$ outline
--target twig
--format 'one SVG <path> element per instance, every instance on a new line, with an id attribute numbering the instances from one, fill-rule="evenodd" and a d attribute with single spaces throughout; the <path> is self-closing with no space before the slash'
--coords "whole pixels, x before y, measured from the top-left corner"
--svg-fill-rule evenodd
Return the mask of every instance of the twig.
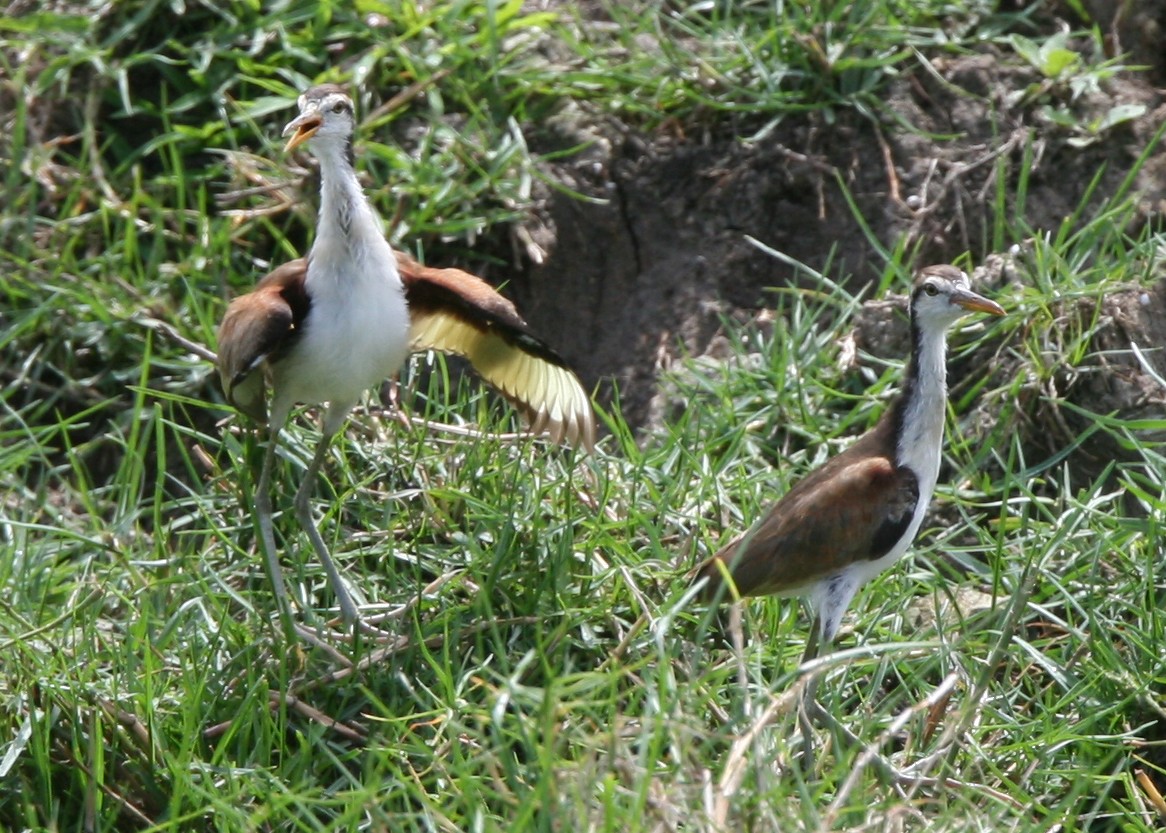
<path id="1" fill-rule="evenodd" d="M 96 703 L 110 717 L 126 728 L 136 741 L 141 750 L 153 760 L 158 760 L 161 756 L 161 750 L 155 743 L 148 728 L 138 716 L 120 707 L 113 702 L 105 698 L 97 698 Z"/>
<path id="2" fill-rule="evenodd" d="M 426 78 L 419 80 L 405 88 L 369 113 L 364 120 L 366 123 L 387 115 L 402 107 L 428 88 L 440 81 L 450 74 L 451 69 L 443 69 Z"/>
<path id="3" fill-rule="evenodd" d="M 269 704 L 273 711 L 284 705 L 306 717 L 310 720 L 333 730 L 354 742 L 361 743 L 367 740 L 368 735 L 366 731 L 325 714 L 292 694 L 271 690 L 269 694 Z"/>
<path id="4" fill-rule="evenodd" d="M 1166 801 L 1161 794 L 1145 770 L 1138 768 L 1134 773 L 1136 779 L 1147 799 L 1156 810 L 1163 822 L 1166 822 Z"/>
<path id="5" fill-rule="evenodd" d="M 902 203 L 900 182 L 895 169 L 893 155 L 889 146 L 877 121 L 872 119 L 875 135 L 881 151 L 888 182 L 889 196 L 893 203 L 897 205 Z"/>
<path id="6" fill-rule="evenodd" d="M 219 212 L 221 216 L 237 221 L 249 220 L 264 217 L 279 216 L 294 207 L 294 202 L 279 202 L 272 205 L 262 207 L 242 209 L 224 209 Z"/>
<path id="7" fill-rule="evenodd" d="M 212 363 L 217 363 L 218 358 L 216 353 L 200 343 L 190 340 L 183 336 L 170 324 L 154 317 L 145 317 L 139 316 L 132 319 L 135 323 L 153 330 L 163 335 L 180 346 L 203 359 Z"/>
<path id="8" fill-rule="evenodd" d="M 264 182 L 260 184 L 215 195 L 216 205 L 223 206 L 254 196 L 276 196 L 281 198 L 281 204 L 293 205 L 293 200 L 282 197 L 280 193 L 292 187 L 292 182 L 282 181 L 284 182 Z"/>
<path id="9" fill-rule="evenodd" d="M 838 176 L 840 172 L 838 168 L 824 161 L 799 152 L 777 143 L 770 148 L 780 155 L 797 162 L 804 164 L 832 177 Z"/>
<path id="10" fill-rule="evenodd" d="M 440 422 L 408 414 L 404 409 L 379 408 L 371 405 L 366 411 L 371 415 L 387 416 L 401 422 L 407 428 L 412 428 L 414 424 L 419 424 L 433 434 L 442 433 L 479 439 L 493 439 L 507 442 L 540 436 L 523 431 L 511 432 L 491 432 L 469 426 L 464 426 Z"/>
<path id="11" fill-rule="evenodd" d="M 344 668 L 334 670 L 314 679 L 306 681 L 296 690 L 301 693 L 329 684 L 341 681 L 355 674 L 360 673 L 392 656 L 417 644 L 414 640 L 406 636 L 399 636 L 392 645 L 386 645 L 366 655 L 359 661 Z M 525 616 L 479 622 L 471 627 L 462 629 L 461 634 L 470 635 L 495 627 L 534 624 L 544 621 L 543 617 Z M 421 644 L 429 648 L 437 648 L 444 644 L 446 638 L 442 633 L 421 641 Z"/>
<path id="12" fill-rule="evenodd" d="M 1016 129 L 1005 142 L 988 150 L 979 157 L 968 162 L 951 162 L 947 160 L 934 160 L 944 162 L 950 166 L 947 172 L 939 183 L 935 199 L 930 199 L 926 191 L 919 194 L 921 205 L 914 213 L 914 218 L 908 233 L 909 238 L 914 239 L 918 237 L 927 218 L 941 208 L 945 197 L 953 185 L 965 175 L 984 165 L 1012 152 L 1028 134 L 1022 129 Z"/>

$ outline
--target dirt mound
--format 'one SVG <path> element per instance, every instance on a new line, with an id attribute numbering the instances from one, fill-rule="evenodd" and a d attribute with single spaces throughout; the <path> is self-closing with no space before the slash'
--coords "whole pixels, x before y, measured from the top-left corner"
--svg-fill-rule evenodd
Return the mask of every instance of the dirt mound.
<path id="1" fill-rule="evenodd" d="M 822 113 L 787 119 L 753 142 L 731 135 L 696 138 L 671 129 L 646 137 L 581 117 L 562 119 L 546 144 L 568 146 L 591 141 L 588 152 L 552 166 L 551 176 L 594 201 L 552 193 L 533 238 L 550 256 L 511 284 L 520 306 L 538 330 L 555 334 L 555 343 L 589 382 L 615 380 L 625 415 L 634 426 L 647 423 L 658 369 L 680 353 L 703 354 L 725 316 L 766 305 L 765 288 L 798 281 L 797 260 L 813 269 L 849 276 L 852 290 L 879 275 L 885 262 L 879 251 L 904 241 L 915 265 L 949 260 L 968 250 L 979 260 L 1018 241 L 1000 239 L 992 224 L 1001 200 L 1036 233 L 1056 229 L 1087 197 L 1098 202 L 1117 193 L 1166 118 L 1163 96 L 1143 75 L 1117 76 L 1074 90 L 1052 83 L 1032 66 L 1009 64 L 992 47 L 978 54 L 935 60 L 897 79 L 880 122 L 852 111 L 835 112 L 829 125 Z M 1158 144 L 1132 185 L 1140 194 L 1135 226 L 1166 211 L 1166 146 Z M 790 263 L 760 251 L 748 236 L 784 254 Z"/>

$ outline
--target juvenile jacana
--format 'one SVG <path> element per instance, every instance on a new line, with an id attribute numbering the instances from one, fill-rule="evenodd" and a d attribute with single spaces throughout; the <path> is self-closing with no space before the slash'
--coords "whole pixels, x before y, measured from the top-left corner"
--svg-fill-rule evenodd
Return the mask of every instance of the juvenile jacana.
<path id="1" fill-rule="evenodd" d="M 534 335 L 512 305 L 485 282 L 460 270 L 428 268 L 391 250 L 376 213 L 363 193 L 354 168 L 354 105 L 338 85 L 321 85 L 308 90 L 298 99 L 300 114 L 285 126 L 286 152 L 306 143 L 319 161 L 321 181 L 318 229 L 307 257 L 283 264 L 264 277 L 253 291 L 230 302 L 219 329 L 219 373 L 228 402 L 269 428 L 269 438 L 256 491 L 256 511 L 263 547 L 283 616 L 289 612 L 288 597 L 275 548 L 270 490 L 278 437 L 295 405 L 327 403 L 322 419 L 322 437 L 294 498 L 295 511 L 326 571 L 343 617 L 350 625 L 359 620 L 359 611 L 315 524 L 309 499 L 329 444 L 365 390 L 397 372 L 410 352 L 431 349 L 464 356 L 484 379 L 499 389 L 525 415 L 534 431 L 591 449 L 595 434 L 594 412 L 583 386 L 561 358 Z"/>
<path id="2" fill-rule="evenodd" d="M 802 660 L 805 664 L 833 641 L 847 607 L 860 587 L 904 555 L 921 526 L 935 487 L 940 469 L 946 404 L 946 332 L 957 320 L 971 310 L 1003 316 L 1000 305 L 971 291 L 967 274 L 949 264 L 923 268 L 917 275 L 910 300 L 911 351 L 900 395 L 872 430 L 796 484 L 747 532 L 731 542 L 695 570 L 694 580 L 704 580 L 704 598 L 726 600 L 732 596 L 724 581 L 728 576 L 738 596 L 808 596 L 816 615 Z M 813 686 L 807 688 L 806 702 L 814 705 Z"/>

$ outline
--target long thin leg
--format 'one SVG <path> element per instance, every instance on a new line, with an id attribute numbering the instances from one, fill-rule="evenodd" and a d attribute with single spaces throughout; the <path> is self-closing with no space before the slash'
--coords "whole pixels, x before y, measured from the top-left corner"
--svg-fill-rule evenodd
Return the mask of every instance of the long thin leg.
<path id="1" fill-rule="evenodd" d="M 312 513 L 310 501 L 316 479 L 334 435 L 327 432 L 321 439 L 295 496 L 294 503 L 297 518 L 307 533 L 318 558 L 324 567 L 346 624 L 350 626 L 358 622 L 360 618 L 359 609 L 348 587 L 344 581 L 315 523 Z"/>
<path id="2" fill-rule="evenodd" d="M 280 427 L 273 427 L 270 432 L 254 497 L 255 506 L 261 541 L 268 573 L 276 598 L 282 626 L 286 636 L 290 639 L 296 630 L 292 615 L 291 601 L 279 562 L 274 539 L 271 494 L 271 481 L 275 460 Z"/>
<path id="3" fill-rule="evenodd" d="M 803 693 L 799 711 L 799 725 L 803 738 L 803 768 L 807 773 L 814 769 L 813 734 L 813 723 L 817 724 L 832 731 L 837 742 L 839 735 L 847 744 L 857 747 L 862 745 L 858 737 L 820 704 L 817 699 L 817 691 L 821 673 L 815 673 L 808 681 Z M 816 658 L 828 643 L 820 640 L 820 617 L 815 615 L 806 647 L 801 660 L 803 665 Z"/>
<path id="4" fill-rule="evenodd" d="M 803 691 L 798 711 L 798 721 L 803 740 L 803 771 L 808 773 L 813 771 L 815 764 L 814 739 L 812 722 L 820 717 L 824 711 L 818 702 L 816 696 L 820 675 L 814 674 L 808 681 Z M 800 665 L 804 665 L 818 656 L 820 627 L 819 617 L 815 614 Z"/>

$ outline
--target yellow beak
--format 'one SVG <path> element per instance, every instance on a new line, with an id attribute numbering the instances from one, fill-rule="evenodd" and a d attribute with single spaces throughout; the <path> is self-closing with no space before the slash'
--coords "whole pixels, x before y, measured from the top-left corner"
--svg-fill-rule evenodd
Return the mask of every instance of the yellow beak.
<path id="1" fill-rule="evenodd" d="M 301 114 L 286 125 L 281 135 L 292 134 L 285 146 L 285 153 L 289 152 L 312 137 L 319 129 L 323 122 L 316 112 L 312 111 Z"/>
<path id="2" fill-rule="evenodd" d="M 970 291 L 962 291 L 951 297 L 954 303 L 966 310 L 986 313 L 999 316 L 1005 315 L 1005 310 L 996 302 Z"/>

